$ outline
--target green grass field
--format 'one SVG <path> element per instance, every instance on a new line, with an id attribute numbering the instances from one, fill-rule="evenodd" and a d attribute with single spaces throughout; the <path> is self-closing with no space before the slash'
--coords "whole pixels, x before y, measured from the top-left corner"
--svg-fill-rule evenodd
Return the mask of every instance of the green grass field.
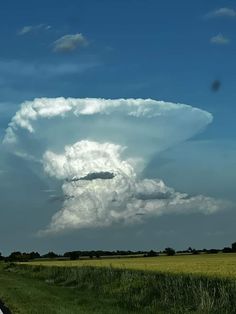
<path id="1" fill-rule="evenodd" d="M 236 253 L 225 254 L 220 253 L 216 254 L 183 255 L 175 256 L 163 256 L 147 258 L 139 257 L 140 258 L 98 259 L 87 260 L 67 261 L 38 261 L 27 263 L 27 264 L 47 266 L 76 267 L 88 266 L 105 267 L 110 267 L 126 269 L 146 270 L 150 271 L 167 272 L 177 274 L 181 273 L 188 274 L 204 275 L 216 277 L 236 278 Z"/>
<path id="2" fill-rule="evenodd" d="M 104 296 L 99 299 L 96 292 L 89 289 L 70 289 L 62 285 L 56 285 L 50 284 L 50 280 L 34 277 L 29 269 L 27 272 L 15 269 L 14 266 L 3 269 L 7 266 L 0 262 L 0 297 L 13 313 L 11 314 L 71 314 L 75 313 L 88 314 L 92 314 L 96 313 L 101 314 L 118 314 L 123 313 L 125 314 L 134 313 L 130 310 L 121 309 L 113 298 Z"/>
<path id="3" fill-rule="evenodd" d="M 64 261 L 38 261 L 14 264 L 1 264 L 0 271 L 0 298 L 12 309 L 13 314 L 46 313 L 76 314 L 80 313 L 123 314 L 127 313 L 144 314 L 173 313 L 177 314 L 188 313 L 236 314 L 236 254 L 203 254 L 201 255 L 171 256 L 172 257 L 162 256 L 150 258 L 129 258 Z"/>

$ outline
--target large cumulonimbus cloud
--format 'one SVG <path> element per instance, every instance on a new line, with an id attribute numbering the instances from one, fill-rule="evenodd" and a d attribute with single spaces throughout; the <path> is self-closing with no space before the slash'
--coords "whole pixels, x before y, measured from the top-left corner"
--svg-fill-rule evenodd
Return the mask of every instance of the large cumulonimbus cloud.
<path id="1" fill-rule="evenodd" d="M 227 206 L 223 201 L 200 195 L 190 196 L 184 193 L 180 193 L 165 185 L 161 179 L 144 178 L 143 169 L 154 155 L 193 136 L 204 129 L 212 120 L 212 115 L 205 111 L 182 104 L 177 104 L 149 99 L 117 99 L 113 100 L 84 98 L 86 99 L 59 98 L 53 99 L 43 98 L 23 103 L 10 122 L 5 134 L 4 145 L 16 154 L 29 160 L 32 164 L 36 161 L 40 163 L 42 172 L 47 176 L 54 177 L 62 182 L 63 202 L 62 206 L 52 218 L 51 222 L 42 233 L 53 233 L 65 230 L 85 227 L 104 226 L 110 225 L 115 222 L 131 223 L 144 220 L 146 217 L 157 216 L 167 213 L 183 213 L 200 212 L 207 215 Z"/>

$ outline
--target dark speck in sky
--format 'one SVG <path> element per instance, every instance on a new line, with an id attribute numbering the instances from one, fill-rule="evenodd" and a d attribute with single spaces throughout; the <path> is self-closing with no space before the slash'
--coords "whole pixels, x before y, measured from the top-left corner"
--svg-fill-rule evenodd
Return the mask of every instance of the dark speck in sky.
<path id="1" fill-rule="evenodd" d="M 211 90 L 214 92 L 218 92 L 220 90 L 221 86 L 221 81 L 217 80 L 214 80 L 211 85 Z"/>

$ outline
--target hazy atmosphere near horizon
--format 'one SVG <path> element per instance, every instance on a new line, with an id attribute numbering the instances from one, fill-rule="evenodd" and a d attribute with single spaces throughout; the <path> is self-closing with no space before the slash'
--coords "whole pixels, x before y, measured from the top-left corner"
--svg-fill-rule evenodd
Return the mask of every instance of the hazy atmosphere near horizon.
<path id="1" fill-rule="evenodd" d="M 234 1 L 142 0 L 75 0 L 27 1 L 3 1 L 0 12 L 0 31 L 1 37 L 0 68 L 0 250 L 4 255 L 16 250 L 46 252 L 51 250 L 61 253 L 71 250 L 147 250 L 151 249 L 160 250 L 169 246 L 177 249 L 196 248 L 223 248 L 236 240 L 236 137 L 236 95 L 235 91 L 236 73 L 235 53 L 236 49 L 236 5 Z"/>

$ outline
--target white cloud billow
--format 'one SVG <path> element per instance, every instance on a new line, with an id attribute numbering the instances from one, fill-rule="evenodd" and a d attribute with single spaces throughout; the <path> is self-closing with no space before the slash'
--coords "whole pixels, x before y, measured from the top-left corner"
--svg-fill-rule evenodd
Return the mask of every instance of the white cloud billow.
<path id="1" fill-rule="evenodd" d="M 31 134 L 35 131 L 33 125 L 37 120 L 44 119 L 50 119 L 58 117 L 69 117 L 73 116 L 82 119 L 82 117 L 100 115 L 105 119 L 109 116 L 108 121 L 110 121 L 111 117 L 122 122 L 133 129 L 139 136 L 143 135 L 146 140 L 152 132 L 153 137 L 160 141 L 172 142 L 171 136 L 182 141 L 192 136 L 203 129 L 208 124 L 212 122 L 212 115 L 205 111 L 183 104 L 179 104 L 149 99 L 104 99 L 90 98 L 80 99 L 70 98 L 66 99 L 61 97 L 59 98 L 38 98 L 32 101 L 27 101 L 22 104 L 20 109 L 12 119 L 6 132 L 4 142 L 12 142 L 16 140 L 16 131 L 21 128 L 28 130 Z M 96 129 L 94 129 L 93 136 L 96 136 Z M 123 124 L 117 126 L 118 131 Z M 123 138 L 128 136 L 127 133 Z M 155 134 L 159 130 L 159 134 Z"/>
<path id="2" fill-rule="evenodd" d="M 70 98 L 66 99 L 61 97 L 54 99 L 45 98 L 24 102 L 19 110 L 12 119 L 6 132 L 4 143 L 9 149 L 32 162 L 35 158 L 41 162 L 44 173 L 61 181 L 64 200 L 61 209 L 53 216 L 50 224 L 42 233 L 54 233 L 69 229 L 99 226 L 106 226 L 115 223 L 122 222 L 129 223 L 143 220 L 147 217 L 157 216 L 167 213 L 184 213 L 199 212 L 207 214 L 212 213 L 227 205 L 222 201 L 203 196 L 189 196 L 184 193 L 180 193 L 165 185 L 163 180 L 144 178 L 143 169 L 154 155 L 193 136 L 204 129 L 212 120 L 212 115 L 205 111 L 182 104 L 177 104 L 149 99 L 98 99 L 94 98 L 76 99 Z"/>
<path id="3" fill-rule="evenodd" d="M 145 216 L 158 216 L 167 213 L 177 212 L 181 213 L 190 212 L 194 212 L 211 213 L 219 209 L 223 202 L 215 200 L 211 198 L 202 196 L 190 197 L 187 194 L 175 192 L 174 189 L 167 187 L 162 180 L 144 179 L 140 179 L 137 175 L 134 168 L 128 160 L 123 160 L 122 156 L 123 148 L 117 145 L 109 143 L 100 143 L 89 141 L 80 141 L 69 147 L 66 146 L 64 155 L 57 155 L 47 151 L 44 155 L 43 161 L 44 169 L 48 174 L 64 181 L 62 188 L 65 197 L 63 208 L 52 217 L 52 221 L 48 229 L 42 233 L 62 231 L 66 229 L 96 226 L 104 226 L 109 225 L 114 222 L 123 222 L 127 223 L 140 221 Z M 82 180 L 86 175 L 100 172 L 110 172 L 115 176 L 111 179 Z"/>

